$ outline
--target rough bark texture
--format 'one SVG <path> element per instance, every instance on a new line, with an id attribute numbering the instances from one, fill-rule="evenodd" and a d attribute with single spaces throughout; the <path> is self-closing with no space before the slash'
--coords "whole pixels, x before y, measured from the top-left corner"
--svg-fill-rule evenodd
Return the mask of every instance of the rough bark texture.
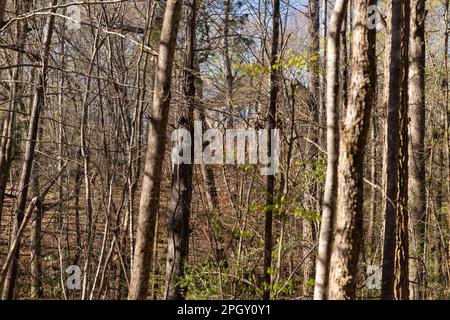
<path id="1" fill-rule="evenodd" d="M 398 180 L 398 203 L 396 209 L 396 239 L 395 262 L 395 270 L 394 295 L 395 299 L 404 300 L 409 298 L 409 272 L 408 268 L 409 262 L 409 239 L 408 230 L 409 226 L 408 207 L 408 110 L 408 79 L 409 75 L 408 71 L 409 63 L 409 46 L 410 0 L 402 0 L 402 14 L 403 18 L 402 31 L 401 59 L 402 65 L 400 98 L 399 119 L 399 135 Z"/>
<path id="2" fill-rule="evenodd" d="M 272 245 L 273 241 L 272 232 L 272 227 L 274 200 L 275 194 L 275 175 L 267 175 L 266 192 L 265 228 L 264 241 L 264 262 L 263 271 L 264 269 L 263 300 L 270 300 L 271 276 L 270 271 L 272 260 Z M 267 129 L 269 130 L 268 141 L 268 156 L 271 156 L 272 136 L 269 131 L 276 128 L 277 102 L 279 87 L 278 71 L 275 68 L 271 68 L 270 79 L 270 100 L 268 108 L 268 118 Z M 277 63 L 279 56 L 280 24 L 280 0 L 274 0 L 273 15 L 272 46 L 270 63 L 272 67 Z"/>
<path id="3" fill-rule="evenodd" d="M 369 52 L 369 58 L 373 67 L 371 69 L 370 80 L 374 87 L 373 91 L 371 124 L 372 144 L 371 157 L 372 155 L 371 166 L 371 180 L 373 184 L 371 188 L 371 208 L 369 211 L 368 221 L 369 220 L 367 231 L 365 235 L 365 242 L 367 246 L 366 262 L 372 256 L 374 245 L 374 228 L 377 216 L 377 202 L 379 193 L 376 186 L 378 174 L 376 165 L 379 158 L 378 155 L 378 139 L 377 106 L 378 85 L 377 80 L 378 76 L 377 69 L 376 42 L 377 31 L 375 26 L 374 28 L 369 28 L 369 45 L 371 49 Z M 376 5 L 377 1 L 375 0 L 369 0 L 369 6 Z"/>
<path id="4" fill-rule="evenodd" d="M 174 164 L 172 172 L 172 189 L 171 212 L 168 227 L 168 247 L 166 264 L 165 289 L 165 298 L 168 300 L 178 300 L 183 299 L 184 295 L 179 285 L 179 280 L 183 276 L 185 264 L 188 260 L 190 227 L 189 226 L 192 194 L 193 160 L 191 156 L 191 164 Z M 193 138 L 194 134 L 193 114 L 195 105 L 195 97 L 196 91 L 194 70 L 196 23 L 197 7 L 196 0 L 190 0 L 185 41 L 186 52 L 185 53 L 185 65 L 183 89 L 184 93 L 185 104 L 182 108 L 178 122 L 178 127 L 188 130 Z M 195 154 L 191 143 L 191 155 Z"/>
<path id="5" fill-rule="evenodd" d="M 326 97 L 327 103 L 327 147 L 328 155 L 326 181 L 323 204 L 320 234 L 314 293 L 314 300 L 327 300 L 329 274 L 332 242 L 332 234 L 336 207 L 337 185 L 337 174 L 339 151 L 339 118 L 338 114 L 339 96 L 339 91 L 340 39 L 342 25 L 345 15 L 347 2 L 344 0 L 338 0 L 335 5 L 332 17 L 330 21 L 327 50 L 327 93 Z"/>
<path id="6" fill-rule="evenodd" d="M 370 59 L 367 22 L 368 18 L 367 11 L 369 0 L 354 1 L 355 18 L 355 26 L 352 38 L 352 72 L 347 110 L 340 141 L 340 153 L 338 171 L 338 190 L 337 219 L 335 237 L 331 262 L 329 299 L 356 299 L 356 279 L 357 267 L 362 240 L 363 206 L 363 164 L 373 96 L 374 87 L 370 80 L 370 76 L 373 66 Z"/>
<path id="7" fill-rule="evenodd" d="M 400 93 L 401 77 L 398 76 L 402 73 L 401 64 L 401 48 L 402 32 L 401 28 L 403 15 L 402 10 L 402 0 L 393 0 L 391 8 L 391 45 L 389 75 L 389 88 L 387 100 L 387 137 L 386 150 L 387 154 L 386 163 L 386 196 L 385 219 L 384 245 L 383 258 L 382 291 L 382 299 L 394 299 L 394 268 L 396 225 L 396 212 L 398 196 L 398 182 L 399 134 L 399 113 Z"/>
<path id="8" fill-rule="evenodd" d="M 4 16 L 6 5 L 6 0 L 0 0 L 0 27 L 3 26 L 4 20 Z"/>
<path id="9" fill-rule="evenodd" d="M 134 256 L 132 263 L 130 285 L 128 299 L 133 300 L 146 298 L 148 289 L 149 277 L 153 251 L 152 247 L 154 242 L 156 219 L 159 210 L 162 167 L 166 145 L 166 134 L 171 94 L 171 80 L 177 35 L 181 16 L 182 0 L 167 0 L 163 24 L 161 32 L 159 52 L 154 89 L 154 95 L 148 132 L 148 138 L 146 158 L 139 210 L 139 215 Z"/>

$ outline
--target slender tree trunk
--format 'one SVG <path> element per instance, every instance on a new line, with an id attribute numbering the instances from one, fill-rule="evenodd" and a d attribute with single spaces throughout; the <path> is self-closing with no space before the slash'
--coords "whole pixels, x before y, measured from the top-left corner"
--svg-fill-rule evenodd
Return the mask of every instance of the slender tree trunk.
<path id="1" fill-rule="evenodd" d="M 31 299 L 43 299 L 42 277 L 41 256 L 41 229 L 43 214 L 43 207 L 42 198 L 40 193 L 39 170 L 37 166 L 34 166 L 33 171 L 33 183 L 32 187 L 33 195 L 36 200 L 34 215 L 32 221 L 31 236 L 30 234 L 31 250 L 31 294 L 30 292 Z"/>
<path id="2" fill-rule="evenodd" d="M 369 0 L 354 1 L 355 19 L 355 26 L 352 37 L 352 73 L 347 110 L 340 141 L 340 153 L 338 169 L 338 193 L 336 230 L 331 261 L 329 299 L 356 299 L 356 282 L 357 266 L 362 244 L 363 218 L 363 166 L 367 136 L 369 125 L 375 84 L 371 83 L 370 75 L 375 66 L 370 58 L 370 51 L 374 49 L 369 42 L 367 9 L 369 4 Z"/>
<path id="3" fill-rule="evenodd" d="M 29 203 L 20 226 L 17 230 L 17 232 L 15 236 L 11 242 L 11 246 L 10 247 L 4 263 L 0 272 L 0 287 L 4 285 L 5 282 L 8 278 L 8 271 L 10 267 L 14 260 L 15 252 L 18 248 L 20 242 L 26 227 L 32 215 L 37 198 L 33 198 Z"/>
<path id="4" fill-rule="evenodd" d="M 270 271 L 272 262 L 272 253 L 273 239 L 272 232 L 273 212 L 275 193 L 275 175 L 267 175 L 266 192 L 266 199 L 264 245 L 264 264 L 263 268 L 264 272 L 263 299 L 268 301 L 271 297 L 271 275 Z M 268 139 L 268 156 L 275 156 L 271 154 L 272 138 L 271 130 L 276 129 L 277 109 L 277 102 L 279 90 L 278 75 L 279 77 L 278 71 L 274 68 L 270 68 L 270 100 L 268 110 L 268 118 L 267 129 L 269 130 Z M 281 19 L 280 6 L 280 0 L 274 0 L 273 8 L 272 44 L 270 65 L 273 66 L 277 63 L 279 56 L 280 26 Z"/>
<path id="5" fill-rule="evenodd" d="M 396 238 L 396 214 L 398 198 L 398 169 L 399 147 L 399 111 L 401 79 L 398 75 L 402 73 L 401 62 L 402 22 L 403 17 L 402 6 L 402 0 L 393 0 L 391 7 L 391 46 L 389 76 L 389 83 L 387 119 L 387 124 L 386 128 L 387 136 L 386 153 L 387 151 L 386 166 L 386 192 L 385 223 L 383 261 L 382 288 L 382 299 L 389 300 L 394 298 L 394 269 Z"/>
<path id="6" fill-rule="evenodd" d="M 230 50 L 230 17 L 232 9 L 232 4 L 231 0 L 224 0 L 223 4 L 224 8 L 223 34 L 223 48 L 224 52 L 225 74 L 225 81 L 226 85 L 225 98 L 226 110 L 229 114 L 227 123 L 229 128 L 233 128 L 234 124 L 233 105 L 233 91 L 234 81 L 232 71 L 232 62 Z"/>
<path id="7" fill-rule="evenodd" d="M 319 126 L 311 126 L 310 130 L 311 134 L 311 141 L 309 155 L 310 162 L 307 168 L 313 172 L 317 170 L 317 162 L 319 158 L 319 151 L 318 147 L 320 138 L 321 129 L 319 129 L 321 121 L 320 88 L 320 0 L 309 0 L 308 5 L 308 33 L 309 35 L 308 52 L 310 59 L 308 63 L 308 89 L 309 93 L 308 100 L 308 106 L 312 122 Z M 315 268 L 315 260 L 314 255 L 308 255 L 304 263 L 303 271 L 304 275 L 304 293 L 307 297 L 313 294 L 311 286 L 309 284 L 310 279 L 314 278 Z M 314 181 L 308 191 L 310 200 L 309 210 L 312 212 L 319 212 L 320 208 L 322 195 L 320 186 L 318 182 Z M 303 243 L 315 243 L 317 239 L 315 220 L 303 219 Z"/>
<path id="8" fill-rule="evenodd" d="M 85 190 L 84 195 L 86 215 L 85 224 L 85 229 L 86 239 L 85 246 L 86 246 L 83 270 L 83 279 L 81 296 L 81 300 L 86 299 L 89 288 L 89 283 L 92 251 L 93 247 L 93 212 L 91 178 L 91 157 L 90 150 L 88 147 L 88 136 L 89 130 L 88 126 L 89 122 L 89 95 L 91 92 L 91 87 L 93 72 L 100 48 L 99 45 L 99 37 L 100 29 L 98 29 L 94 34 L 94 41 L 91 54 L 86 89 L 83 97 L 80 126 L 80 154 L 82 159 Z"/>
<path id="9" fill-rule="evenodd" d="M 166 134 L 170 104 L 171 92 L 171 80 L 176 43 L 182 8 L 182 0 L 167 0 L 163 24 L 161 32 L 159 53 L 154 90 L 154 95 L 148 134 L 147 152 L 141 194 L 136 242 L 134 250 L 134 258 L 132 263 L 130 285 L 128 299 L 132 300 L 139 299 L 145 299 L 147 295 L 152 258 L 155 233 L 156 218 L 159 210 L 160 200 L 160 188 L 163 162 L 166 145 Z"/>
<path id="10" fill-rule="evenodd" d="M 444 66 L 445 74 L 445 78 L 443 82 L 444 86 L 445 108 L 445 148 L 444 152 L 447 170 L 447 195 L 448 199 L 447 203 L 450 203 L 450 108 L 449 104 L 450 102 L 449 79 L 449 43 L 450 29 L 449 25 L 450 13 L 450 0 L 445 0 L 445 39 L 444 41 L 445 45 Z M 450 270 L 450 237 L 447 237 L 447 244 L 444 245 L 448 248 L 444 249 L 447 254 L 447 270 Z M 450 205 L 448 205 L 447 222 L 447 232 L 450 232 Z M 450 292 L 450 279 L 447 279 L 448 283 L 448 289 Z"/>
<path id="11" fill-rule="evenodd" d="M 328 159 L 326 180 L 321 223 L 318 255 L 316 271 L 314 298 L 316 300 L 323 300 L 327 299 L 333 228 L 334 222 L 334 216 L 336 208 L 337 184 L 337 173 L 339 153 L 339 85 L 340 47 L 341 39 L 340 39 L 342 24 L 345 17 L 347 0 L 338 0 L 335 5 L 333 13 L 330 22 L 328 38 L 327 67 L 327 94 L 326 98 L 327 102 L 327 143 Z"/>
<path id="12" fill-rule="evenodd" d="M 378 126 L 376 112 L 377 105 L 378 85 L 378 72 L 377 68 L 376 43 L 377 29 L 376 31 L 376 25 L 368 29 L 369 35 L 368 33 L 370 50 L 369 53 L 369 58 L 372 66 L 370 76 L 370 80 L 374 87 L 373 90 L 371 125 L 372 133 L 372 149 L 371 172 L 371 179 L 373 184 L 377 184 L 377 170 L 376 165 L 378 158 L 377 150 L 378 132 Z M 376 220 L 377 208 L 377 202 L 378 190 L 374 185 L 371 189 L 371 202 L 372 208 L 370 209 L 369 222 L 366 239 L 367 249 L 367 258 L 371 258 L 373 251 L 374 229 Z M 369 0 L 369 6 L 376 6 L 378 0 Z M 375 23 L 379 23 L 379 21 L 375 21 Z"/>
<path id="13" fill-rule="evenodd" d="M 12 235 L 12 240 L 15 238 L 24 218 L 24 212 L 26 207 L 28 191 L 33 161 L 40 116 L 40 111 L 44 102 L 45 92 L 46 74 L 48 66 L 48 62 L 52 40 L 53 30 L 55 17 L 52 13 L 56 11 L 57 0 L 52 0 L 52 7 L 48 15 L 42 45 L 42 64 L 36 87 L 31 110 L 30 125 L 25 148 L 25 152 L 22 170 L 18 188 L 19 191 Z M 19 254 L 20 250 L 20 241 L 14 249 L 14 258 L 8 269 L 2 294 L 2 300 L 13 299 L 15 283 L 17 278 Z"/>
<path id="14" fill-rule="evenodd" d="M 401 52 L 402 60 L 402 65 L 399 115 L 399 135 L 398 180 L 398 201 L 396 215 L 396 240 L 395 263 L 395 272 L 394 293 L 395 299 L 402 300 L 409 299 L 409 230 L 408 201 L 408 108 L 409 110 L 408 101 L 409 56 L 410 18 L 410 0 L 402 0 L 402 17 L 403 15 Z"/>
<path id="15" fill-rule="evenodd" d="M 179 285 L 179 281 L 184 273 L 185 264 L 188 259 L 190 227 L 190 216 L 192 193 L 193 161 L 193 144 L 191 144 L 191 163 L 173 164 L 172 177 L 172 192 L 171 215 L 169 219 L 168 230 L 168 245 L 166 263 L 165 288 L 165 298 L 168 300 L 179 300 L 184 298 L 184 294 Z M 193 138 L 194 134 L 194 122 L 193 116 L 195 104 L 195 99 L 196 87 L 194 70 L 196 39 L 197 0 L 189 0 L 187 24 L 185 42 L 185 61 L 184 82 L 183 87 L 185 104 L 182 108 L 178 122 L 178 128 L 186 129 Z"/>

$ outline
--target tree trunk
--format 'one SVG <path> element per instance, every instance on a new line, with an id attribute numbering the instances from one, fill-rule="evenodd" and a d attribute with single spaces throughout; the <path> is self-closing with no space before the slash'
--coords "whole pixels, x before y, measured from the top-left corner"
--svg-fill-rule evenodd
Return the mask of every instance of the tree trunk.
<path id="1" fill-rule="evenodd" d="M 383 259 L 382 290 L 382 299 L 394 299 L 394 268 L 396 225 L 396 215 L 398 196 L 398 169 L 399 147 L 399 112 L 401 77 L 398 76 L 402 73 L 401 62 L 402 22 L 403 17 L 401 0 L 393 0 L 391 7 L 391 45 L 389 75 L 389 85 L 387 109 L 387 124 L 386 128 L 387 136 L 386 153 L 387 151 L 386 166 L 386 191 L 384 244 Z"/>
<path id="2" fill-rule="evenodd" d="M 24 217 L 24 213 L 26 206 L 31 173 L 38 130 L 39 125 L 40 113 L 41 108 L 44 102 L 45 92 L 46 75 L 52 39 L 55 16 L 53 14 L 56 10 L 57 0 L 52 0 L 52 7 L 48 15 L 42 44 L 42 65 L 40 69 L 39 79 L 36 87 L 31 110 L 30 125 L 26 142 L 24 158 L 22 170 L 18 187 L 17 210 L 16 208 L 12 237 L 12 241 L 16 236 L 18 231 Z M 2 300 L 12 299 L 18 270 L 18 264 L 20 248 L 20 240 L 14 251 L 14 258 L 8 269 L 2 294 Z"/>
<path id="3" fill-rule="evenodd" d="M 376 220 L 378 191 L 375 186 L 377 182 L 377 172 L 376 163 L 378 159 L 377 149 L 378 135 L 378 126 L 376 112 L 377 105 L 378 85 L 377 81 L 378 77 L 377 69 L 376 42 L 377 31 L 375 26 L 370 28 L 368 32 L 370 50 L 369 55 L 370 62 L 372 66 L 370 76 L 370 80 L 373 85 L 372 114 L 371 118 L 372 122 L 371 126 L 373 139 L 372 144 L 371 176 L 371 178 L 373 185 L 371 189 L 371 202 L 372 208 L 370 209 L 368 230 L 365 238 L 367 246 L 367 258 L 371 258 L 373 250 L 374 229 Z M 369 6 L 376 6 L 377 2 L 376 0 L 369 0 Z"/>
<path id="4" fill-rule="evenodd" d="M 409 298 L 409 239 L 408 192 L 408 111 L 409 108 L 408 103 L 409 54 L 410 20 L 410 0 L 402 0 L 403 19 L 402 32 L 401 57 L 402 64 L 399 117 L 399 135 L 398 180 L 398 201 L 396 215 L 396 240 L 395 263 L 395 279 L 394 283 L 395 293 L 394 292 L 395 299 L 401 300 L 405 300 Z"/>
<path id="5" fill-rule="evenodd" d="M 224 6 L 223 38 L 224 61 L 225 65 L 225 84 L 226 88 L 225 97 L 226 112 L 230 113 L 229 114 L 227 123 L 229 128 L 233 128 L 234 124 L 233 103 L 232 101 L 233 97 L 233 89 L 234 81 L 232 71 L 232 60 L 230 54 L 230 47 L 229 43 L 230 37 L 230 16 L 232 9 L 232 5 L 231 0 L 224 0 L 223 4 Z"/>
<path id="6" fill-rule="evenodd" d="M 281 18 L 280 7 L 280 0 L 274 0 L 273 8 L 272 44 L 270 66 L 270 100 L 268 110 L 268 118 L 267 129 L 269 130 L 267 151 L 269 157 L 275 155 L 271 154 L 272 138 L 271 130 L 276 129 L 277 109 L 277 102 L 279 90 L 278 75 L 279 77 L 278 71 L 273 67 L 277 62 L 279 58 L 280 23 Z M 275 192 L 275 175 L 273 174 L 267 175 L 266 192 L 265 226 L 264 233 L 264 264 L 263 269 L 264 273 L 263 298 L 265 300 L 269 300 L 271 291 L 271 274 L 270 272 L 272 260 L 272 247 L 273 243 L 272 230 L 273 212 Z"/>
<path id="7" fill-rule="evenodd" d="M 166 264 L 165 287 L 165 298 L 168 300 L 179 300 L 184 298 L 184 294 L 179 286 L 179 280 L 183 276 L 185 264 L 188 259 L 190 227 L 190 215 L 192 194 L 193 188 L 192 184 L 193 170 L 193 145 L 191 142 L 191 163 L 173 164 L 172 177 L 172 194 L 171 213 L 168 225 L 168 244 Z M 195 104 L 195 97 L 196 89 L 194 69 L 195 55 L 195 50 L 197 7 L 197 0 L 190 0 L 185 42 L 185 60 L 184 83 L 183 87 L 185 104 L 182 108 L 178 122 L 178 128 L 182 128 L 188 131 L 192 138 L 194 135 L 194 121 L 193 116 Z"/>
<path id="8" fill-rule="evenodd" d="M 339 94 L 340 48 L 341 40 L 340 38 L 342 25 L 345 15 L 347 2 L 344 0 L 339 0 L 335 3 L 333 14 L 330 21 L 327 50 L 327 94 L 326 98 L 327 102 L 327 144 L 328 158 L 326 180 L 321 223 L 318 255 L 316 271 L 314 298 L 316 300 L 327 300 L 329 274 L 332 242 L 332 234 L 334 222 L 334 216 L 336 208 L 337 184 L 337 174 L 339 151 Z"/>
<path id="9" fill-rule="evenodd" d="M 447 216 L 447 233 L 450 232 L 450 164 L 450 111 L 449 104 L 450 100 L 449 81 L 449 63 L 448 59 L 449 53 L 449 37 L 450 29 L 449 25 L 450 15 L 450 0 L 445 0 L 445 22 L 446 26 L 445 33 L 445 41 L 444 39 L 445 47 L 444 62 L 445 78 L 443 81 L 445 104 L 445 148 L 444 152 L 447 170 L 447 205 L 448 209 Z M 450 273 L 450 237 L 447 236 L 447 244 L 445 244 L 446 248 L 447 256 L 447 269 Z M 449 277 L 447 286 L 449 287 L 446 289 L 450 291 L 450 279 Z"/>
<path id="10" fill-rule="evenodd" d="M 149 275 L 152 259 L 156 220 L 159 209 L 162 168 L 166 146 L 166 134 L 170 104 L 171 92 L 171 80 L 176 43 L 182 8 L 182 0 L 167 0 L 163 24 L 161 32 L 158 60 L 154 90 L 154 95 L 148 132 L 147 152 L 142 185 L 136 241 L 132 266 L 128 300 L 146 299 L 148 289 Z"/>
<path id="11" fill-rule="evenodd" d="M 347 110 L 340 141 L 340 153 L 338 171 L 337 223 L 331 260 L 329 299 L 356 299 L 356 279 L 357 267 L 362 240 L 363 224 L 363 166 L 367 136 L 369 125 L 375 84 L 371 83 L 370 75 L 375 66 L 370 58 L 370 51 L 374 49 L 369 43 L 367 10 L 370 0 L 363 0 L 354 2 L 355 18 L 355 26 L 352 37 L 352 72 Z"/>
<path id="12" fill-rule="evenodd" d="M 41 256 L 41 228 L 43 216 L 43 205 L 40 191 L 39 170 L 37 166 L 34 166 L 33 171 L 33 184 L 32 186 L 33 196 L 36 200 L 34 215 L 32 221 L 32 225 L 30 237 L 31 248 L 31 291 L 30 293 L 31 299 L 43 299 L 42 277 Z"/>
<path id="13" fill-rule="evenodd" d="M 311 121 L 315 124 L 319 124 L 310 127 L 311 136 L 310 139 L 313 143 L 310 144 L 308 171 L 316 172 L 317 168 L 317 164 L 319 157 L 319 151 L 318 147 L 320 138 L 320 133 L 321 129 L 319 129 L 321 121 L 320 92 L 320 0 L 309 0 L 308 5 L 308 29 L 309 39 L 308 48 L 309 52 L 308 73 L 308 107 L 311 117 Z M 304 292 L 305 296 L 309 296 L 313 294 L 312 289 L 309 283 L 310 279 L 314 277 L 315 259 L 313 255 L 308 255 L 304 264 Z M 318 182 L 314 181 L 308 191 L 309 203 L 309 210 L 312 212 L 319 212 L 320 208 L 322 195 L 320 186 Z M 303 243 L 315 243 L 317 236 L 315 220 L 303 219 Z"/>
<path id="14" fill-rule="evenodd" d="M 2 27 L 4 23 L 4 15 L 6 6 L 6 2 L 8 1 L 5 0 L 0 0 L 0 27 Z"/>

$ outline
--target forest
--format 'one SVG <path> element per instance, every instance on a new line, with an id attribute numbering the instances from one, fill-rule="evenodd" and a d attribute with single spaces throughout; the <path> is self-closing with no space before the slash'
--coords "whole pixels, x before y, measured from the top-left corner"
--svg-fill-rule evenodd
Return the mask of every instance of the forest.
<path id="1" fill-rule="evenodd" d="M 2 300 L 450 300 L 450 104 L 449 65 L 450 0 L 0 0 L 0 291 Z"/>

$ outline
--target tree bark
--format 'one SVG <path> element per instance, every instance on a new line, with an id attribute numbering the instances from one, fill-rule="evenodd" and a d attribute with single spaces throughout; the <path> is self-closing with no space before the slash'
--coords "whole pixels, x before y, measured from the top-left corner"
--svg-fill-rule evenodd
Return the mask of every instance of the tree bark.
<path id="1" fill-rule="evenodd" d="M 174 164 L 172 172 L 172 194 L 171 213 L 168 225 L 168 244 L 166 264 L 165 285 L 165 298 L 168 300 L 180 300 L 184 298 L 184 293 L 182 289 L 179 285 L 179 281 L 184 273 L 185 264 L 188 259 L 190 227 L 190 215 L 192 194 L 193 160 L 194 149 L 191 142 L 191 163 Z M 184 93 L 185 104 L 182 108 L 178 122 L 178 128 L 185 128 L 194 138 L 194 119 L 193 115 L 195 106 L 195 99 L 196 89 L 194 69 L 196 41 L 197 0 L 189 0 L 188 13 L 185 43 L 185 65 L 183 89 Z"/>
<path id="2" fill-rule="evenodd" d="M 167 0 L 163 24 L 161 32 L 158 60 L 154 90 L 153 104 L 151 110 L 151 117 L 149 125 L 146 159 L 141 194 L 134 258 L 132 263 L 130 285 L 128 296 L 129 300 L 145 299 L 147 295 L 149 275 L 152 259 L 156 220 L 159 209 L 162 168 L 166 146 L 166 133 L 170 106 L 171 90 L 171 80 L 176 43 L 182 8 L 182 0 Z"/>
<path id="3" fill-rule="evenodd" d="M 356 299 L 356 279 L 357 267 L 362 240 L 363 222 L 363 166 L 367 136 L 375 87 L 371 80 L 370 74 L 375 67 L 370 57 L 370 51 L 374 49 L 369 44 L 367 8 L 369 4 L 369 0 L 354 1 L 355 19 L 355 25 L 352 37 L 352 72 L 347 110 L 340 141 L 340 153 L 338 169 L 338 187 L 337 222 L 331 261 L 329 299 Z"/>
<path id="4" fill-rule="evenodd" d="M 31 268 L 31 291 L 30 293 L 31 299 L 43 299 L 42 277 L 41 254 L 41 229 L 44 210 L 40 191 L 39 170 L 37 166 L 34 166 L 33 171 L 33 182 L 32 188 L 34 199 L 36 199 L 34 214 L 32 221 L 32 225 L 30 237 L 31 247 Z"/>
<path id="5" fill-rule="evenodd" d="M 270 98 L 268 109 L 268 118 L 267 129 L 269 130 L 268 139 L 268 144 L 267 148 L 268 152 L 268 156 L 275 156 L 271 154 L 272 137 L 271 130 L 276 129 L 277 125 L 277 104 L 279 89 L 278 77 L 279 75 L 277 69 L 272 67 L 276 64 L 279 58 L 280 23 L 281 18 L 280 7 L 280 0 L 274 0 L 273 5 L 272 47 L 271 51 L 270 68 Z M 264 273 L 263 298 L 265 300 L 270 300 L 271 296 L 271 275 L 270 271 L 272 262 L 272 248 L 273 244 L 272 229 L 275 189 L 275 175 L 268 175 L 266 183 L 266 198 L 264 242 L 264 264 L 263 269 Z"/>
<path id="6" fill-rule="evenodd" d="M 227 123 L 229 128 L 233 128 L 234 124 L 233 97 L 233 91 L 234 81 L 232 71 L 232 62 L 229 43 L 230 37 L 230 17 L 232 9 L 232 4 L 231 0 L 224 0 L 223 4 L 224 6 L 223 38 L 224 61 L 225 65 L 225 85 L 226 89 L 225 96 L 225 102 L 226 110 L 229 114 Z"/>
<path id="7" fill-rule="evenodd" d="M 387 137 L 386 150 L 387 154 L 386 163 L 386 191 L 384 245 L 383 258 L 382 289 L 382 299 L 389 300 L 394 299 L 394 275 L 396 223 L 396 213 L 398 201 L 398 169 L 399 147 L 399 111 L 401 79 L 398 75 L 402 73 L 401 62 L 402 22 L 403 17 L 401 0 L 393 0 L 391 7 L 391 45 L 389 75 L 389 88 L 387 100 L 387 123 L 386 127 Z"/>
<path id="8" fill-rule="evenodd" d="M 409 230 L 408 201 L 408 124 L 409 121 L 408 116 L 408 94 L 409 62 L 410 12 L 410 0 L 402 0 L 402 10 L 403 22 L 402 26 L 401 63 L 401 82 L 399 114 L 399 134 L 398 181 L 398 201 L 396 215 L 396 240 L 395 263 L 395 276 L 394 287 L 395 291 L 394 295 L 396 300 L 405 300 L 409 298 Z"/>
<path id="9" fill-rule="evenodd" d="M 2 27 L 4 23 L 4 15 L 6 7 L 6 0 L 0 0 L 0 27 Z"/>
<path id="10" fill-rule="evenodd" d="M 326 97 L 327 103 L 327 147 L 328 155 L 326 179 L 321 222 L 318 256 L 316 270 L 314 297 L 315 300 L 327 300 L 329 275 L 334 217 L 336 207 L 337 185 L 337 173 L 339 153 L 339 93 L 340 49 L 341 39 L 340 39 L 342 24 L 345 17 L 347 0 L 338 0 L 335 4 L 333 14 L 330 21 L 328 38 L 327 53 L 327 93 Z"/>

